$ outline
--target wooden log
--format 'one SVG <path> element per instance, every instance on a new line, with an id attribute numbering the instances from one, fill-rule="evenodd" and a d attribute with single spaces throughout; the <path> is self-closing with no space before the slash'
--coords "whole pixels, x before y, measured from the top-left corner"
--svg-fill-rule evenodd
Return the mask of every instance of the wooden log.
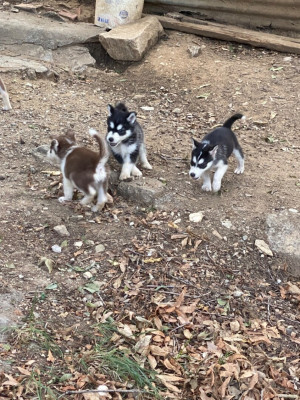
<path id="1" fill-rule="evenodd" d="M 229 25 L 225 25 L 203 21 L 203 25 L 199 19 L 196 23 L 178 21 L 172 18 L 161 16 L 157 16 L 162 25 L 166 29 L 171 29 L 206 37 L 251 45 L 255 47 L 260 47 L 281 52 L 284 52 L 300 54 L 300 39 L 276 35 L 262 32 L 254 31 L 247 29 Z"/>

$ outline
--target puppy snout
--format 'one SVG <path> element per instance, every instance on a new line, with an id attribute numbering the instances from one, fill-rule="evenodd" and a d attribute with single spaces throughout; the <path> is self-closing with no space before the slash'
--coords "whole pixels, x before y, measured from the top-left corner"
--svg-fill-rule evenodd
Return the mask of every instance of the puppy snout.
<path id="1" fill-rule="evenodd" d="M 190 175 L 190 177 L 195 178 L 195 176 L 196 176 L 194 172 L 191 172 Z"/>
<path id="2" fill-rule="evenodd" d="M 111 141 L 111 144 L 114 140 L 114 138 L 113 137 L 109 137 L 108 139 L 110 143 Z"/>

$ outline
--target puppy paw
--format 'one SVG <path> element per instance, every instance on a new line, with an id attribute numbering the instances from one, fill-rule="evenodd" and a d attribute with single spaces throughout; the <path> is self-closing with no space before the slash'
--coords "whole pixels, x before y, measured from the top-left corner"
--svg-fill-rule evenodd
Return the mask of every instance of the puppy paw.
<path id="1" fill-rule="evenodd" d="M 100 211 L 104 208 L 105 204 L 106 203 L 100 203 L 98 204 L 97 202 L 97 204 L 91 207 L 92 212 L 96 212 Z"/>
<path id="2" fill-rule="evenodd" d="M 151 170 L 153 169 L 149 162 L 145 162 L 147 163 L 143 163 L 142 166 L 144 169 Z"/>
<path id="3" fill-rule="evenodd" d="M 64 202 L 69 201 L 71 200 L 63 196 L 62 196 L 58 198 L 58 201 L 61 203 L 66 203 Z"/>
<path id="4" fill-rule="evenodd" d="M 119 177 L 119 180 L 122 180 L 120 181 L 130 179 L 130 174 L 126 173 L 121 173 Z"/>
<path id="5" fill-rule="evenodd" d="M 221 187 L 221 181 L 217 180 L 218 181 L 214 181 L 212 187 L 213 192 L 215 192 L 215 193 L 219 191 L 220 191 Z"/>
<path id="6" fill-rule="evenodd" d="M 244 167 L 237 167 L 234 172 L 236 174 L 242 174 L 244 171 Z"/>
<path id="7" fill-rule="evenodd" d="M 201 188 L 202 188 L 203 191 L 207 191 L 207 192 L 212 190 L 211 185 L 212 184 L 203 184 Z"/>
<path id="8" fill-rule="evenodd" d="M 132 170 L 132 176 L 138 177 L 142 176 L 142 173 L 135 165 Z"/>

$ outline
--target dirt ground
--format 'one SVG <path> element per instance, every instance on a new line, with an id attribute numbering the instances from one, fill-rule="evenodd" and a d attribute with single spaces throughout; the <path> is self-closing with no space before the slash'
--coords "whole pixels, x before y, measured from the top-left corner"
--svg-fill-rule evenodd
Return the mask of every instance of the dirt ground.
<path id="1" fill-rule="evenodd" d="M 272 258 L 262 254 L 254 244 L 256 238 L 267 241 L 265 221 L 268 214 L 291 208 L 300 210 L 299 67 L 298 57 L 167 30 L 166 35 L 146 56 L 142 62 L 130 65 L 110 63 L 77 75 L 59 69 L 58 82 L 45 79 L 29 80 L 26 74 L 2 73 L 10 94 L 13 111 L 0 113 L 1 128 L 0 143 L 1 164 L 0 219 L 0 293 L 20 292 L 24 299 L 16 307 L 15 314 L 28 324 L 33 319 L 51 335 L 68 354 L 85 353 L 94 344 L 94 324 L 107 320 L 103 316 L 110 312 L 116 324 L 136 325 L 139 333 L 148 331 L 136 323 L 136 317 L 145 318 L 159 334 L 152 338 L 152 344 L 171 349 L 168 356 L 149 351 L 144 364 L 161 374 L 163 398 L 199 399 L 214 398 L 278 398 L 276 393 L 295 394 L 299 388 L 299 298 L 289 288 L 298 282 L 290 273 L 288 262 L 276 253 Z M 145 208 L 134 201 L 123 200 L 112 188 L 114 204 L 97 215 L 75 202 L 63 206 L 57 199 L 61 192 L 60 177 L 52 173 L 58 168 L 32 156 L 35 147 L 50 143 L 50 137 L 73 127 L 79 143 L 96 148 L 88 133 L 89 126 L 106 133 L 107 105 L 122 101 L 136 113 L 145 133 L 149 160 L 153 167 L 153 171 L 145 171 L 142 179 L 155 178 L 163 182 L 170 201 L 165 201 L 160 209 Z M 10 364 L 0 387 L 1 398 L 52 398 L 45 386 L 57 392 L 92 387 L 96 384 L 121 381 L 105 370 L 99 371 L 94 366 L 84 375 L 77 364 L 49 358 L 49 352 L 12 336 L 9 347 L 0 347 L 1 358 Z M 234 175 L 235 159 L 231 158 L 220 195 L 202 192 L 200 183 L 191 181 L 188 176 L 192 137 L 199 139 L 207 132 L 238 111 L 247 117 L 245 123 L 235 122 L 234 129 L 245 154 L 245 174 L 238 176 Z M 222 370 L 219 360 L 227 354 L 244 356 L 244 364 L 236 358 L 226 365 L 238 365 L 239 371 Z M 26 387 L 26 371 L 32 374 L 39 370 L 43 396 L 37 397 L 33 381 Z M 73 374 L 67 383 L 46 378 L 55 369 Z M 189 222 L 189 214 L 202 210 L 204 217 L 200 223 Z M 64 224 L 71 236 L 60 237 L 52 228 Z M 228 351 L 225 332 L 240 336 Z M 195 44 L 201 46 L 201 55 L 192 58 L 187 49 Z M 251 342 L 250 327 L 262 338 Z M 53 252 L 52 245 L 61 245 L 62 253 Z M 6 376 L 14 377 L 16 383 L 5 384 Z M 246 377 L 246 361 L 254 368 Z M 158 319 L 164 322 L 167 330 L 159 329 Z M 172 368 L 164 360 L 171 358 L 175 360 Z M 79 384 L 79 374 L 90 377 Z M 90 284 L 98 285 L 98 290 L 87 290 Z M 211 334 L 208 338 L 200 335 L 207 329 Z M 119 171 L 119 167 L 111 161 L 111 169 Z M 216 347 L 207 351 L 208 341 Z M 240 328 L 236 330 L 231 322 L 238 322 Z M 192 300 L 196 305 L 189 315 Z M 133 348 L 123 342 L 119 347 Z M 168 312 L 163 304 L 174 307 Z M 189 359 L 178 356 L 189 353 Z M 261 383 L 263 374 L 268 384 Z M 141 107 L 153 107 L 149 112 Z M 82 398 L 78 395 L 64 398 Z"/>

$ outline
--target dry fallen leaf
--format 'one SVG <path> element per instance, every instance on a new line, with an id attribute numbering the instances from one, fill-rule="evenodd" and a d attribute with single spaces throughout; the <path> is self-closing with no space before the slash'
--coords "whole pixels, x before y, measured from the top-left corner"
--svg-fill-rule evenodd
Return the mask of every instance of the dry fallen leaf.
<path id="1" fill-rule="evenodd" d="M 51 351 L 50 349 L 48 352 L 47 361 L 52 363 L 56 360 Z"/>

